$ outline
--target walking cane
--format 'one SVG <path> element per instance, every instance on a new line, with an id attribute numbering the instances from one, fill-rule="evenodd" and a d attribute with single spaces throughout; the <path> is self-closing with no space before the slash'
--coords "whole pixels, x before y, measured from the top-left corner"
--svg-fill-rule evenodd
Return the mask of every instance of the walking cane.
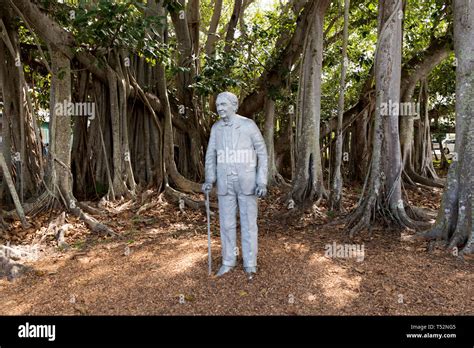
<path id="1" fill-rule="evenodd" d="M 206 190 L 205 192 L 206 196 L 206 202 L 205 202 L 207 217 L 207 222 L 208 242 L 208 272 L 210 276 L 211 274 L 211 260 L 212 262 L 211 255 L 211 243 L 210 224 L 210 210 L 209 195 L 209 191 Z"/>

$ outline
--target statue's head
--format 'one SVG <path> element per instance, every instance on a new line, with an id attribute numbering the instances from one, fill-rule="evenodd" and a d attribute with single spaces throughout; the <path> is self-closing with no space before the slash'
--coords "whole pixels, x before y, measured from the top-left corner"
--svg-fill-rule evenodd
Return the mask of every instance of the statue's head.
<path id="1" fill-rule="evenodd" d="M 226 121 L 231 117 L 235 115 L 238 109 L 238 99 L 236 95 L 232 93 L 228 92 L 223 92 L 218 95 L 216 101 L 216 108 L 219 115 L 222 118 Z"/>

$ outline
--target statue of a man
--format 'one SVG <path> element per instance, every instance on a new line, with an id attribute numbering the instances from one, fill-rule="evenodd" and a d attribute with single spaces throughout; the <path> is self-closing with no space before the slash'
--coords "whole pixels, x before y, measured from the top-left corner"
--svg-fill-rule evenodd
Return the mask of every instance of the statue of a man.
<path id="1" fill-rule="evenodd" d="M 205 182 L 202 188 L 204 192 L 212 190 L 212 186 L 217 180 L 217 186 L 222 254 L 222 264 L 216 276 L 221 276 L 235 267 L 238 250 L 236 243 L 236 222 L 237 206 L 239 207 L 241 230 L 241 240 L 244 269 L 250 279 L 257 270 L 258 235 L 257 216 L 258 212 L 257 197 L 264 197 L 267 192 L 267 181 L 268 163 L 266 146 L 261 133 L 254 121 L 236 114 L 238 107 L 238 98 L 230 92 L 224 92 L 217 95 L 216 106 L 220 118 L 212 127 L 205 160 Z"/>

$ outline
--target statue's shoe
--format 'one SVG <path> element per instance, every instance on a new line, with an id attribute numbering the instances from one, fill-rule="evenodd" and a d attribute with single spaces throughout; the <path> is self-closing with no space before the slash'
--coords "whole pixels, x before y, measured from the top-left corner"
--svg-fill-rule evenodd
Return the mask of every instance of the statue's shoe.
<path id="1" fill-rule="evenodd" d="M 257 268 L 255 267 L 244 267 L 244 270 L 246 274 L 248 279 L 251 280 L 252 280 L 257 271 Z"/>
<path id="2" fill-rule="evenodd" d="M 217 276 L 219 277 L 230 271 L 235 267 L 232 266 L 222 265 L 216 275 Z"/>

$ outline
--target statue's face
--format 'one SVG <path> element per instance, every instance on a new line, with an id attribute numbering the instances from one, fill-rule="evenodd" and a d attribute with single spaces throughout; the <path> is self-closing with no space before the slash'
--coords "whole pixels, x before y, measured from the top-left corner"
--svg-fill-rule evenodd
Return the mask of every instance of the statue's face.
<path id="1" fill-rule="evenodd" d="M 235 107 L 227 98 L 223 97 L 219 97 L 216 101 L 216 108 L 219 115 L 222 118 L 226 121 L 235 114 Z"/>

